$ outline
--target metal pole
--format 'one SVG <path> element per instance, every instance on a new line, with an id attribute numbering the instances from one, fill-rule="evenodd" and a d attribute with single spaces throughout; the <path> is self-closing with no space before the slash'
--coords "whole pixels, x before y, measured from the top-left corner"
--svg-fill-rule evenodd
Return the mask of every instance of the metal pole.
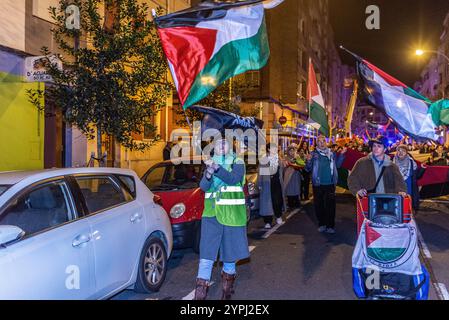
<path id="1" fill-rule="evenodd" d="M 232 82 L 233 84 L 232 79 L 231 77 L 229 80 L 229 102 L 233 101 L 232 100 Z"/>

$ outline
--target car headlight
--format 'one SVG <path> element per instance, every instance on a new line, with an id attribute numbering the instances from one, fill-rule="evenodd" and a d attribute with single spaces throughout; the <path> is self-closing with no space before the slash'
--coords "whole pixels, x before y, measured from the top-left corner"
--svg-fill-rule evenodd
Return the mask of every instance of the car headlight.
<path id="1" fill-rule="evenodd" d="M 184 204 L 182 203 L 178 203 L 171 208 L 170 212 L 170 216 L 175 219 L 180 218 L 185 212 L 186 208 Z"/>

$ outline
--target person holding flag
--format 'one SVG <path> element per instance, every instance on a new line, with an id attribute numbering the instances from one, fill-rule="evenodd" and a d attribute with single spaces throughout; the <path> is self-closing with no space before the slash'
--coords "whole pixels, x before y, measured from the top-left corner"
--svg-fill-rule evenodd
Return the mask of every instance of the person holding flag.
<path id="1" fill-rule="evenodd" d="M 249 70 L 258 70 L 265 66 L 268 61 L 270 53 L 265 17 L 265 9 L 272 9 L 285 0 L 246 0 L 236 2 L 214 1 L 206 1 L 185 10 L 158 17 L 153 13 L 164 53 L 166 57 L 178 95 L 184 110 L 191 107 L 206 97 L 225 81 Z M 243 190 L 243 184 L 245 180 L 245 163 L 234 156 L 228 143 L 223 140 L 218 140 L 215 145 L 215 155 L 208 164 L 200 186 L 206 193 L 201 232 L 199 269 L 195 292 L 195 300 L 206 300 L 213 265 L 219 250 L 224 266 L 222 274 L 223 284 L 223 299 L 230 299 L 233 292 L 233 286 L 235 279 L 235 264 L 237 260 L 246 259 L 249 255 L 246 233 L 246 205 Z"/>
<path id="2" fill-rule="evenodd" d="M 206 164 L 207 168 L 200 183 L 200 188 L 205 192 L 204 209 L 201 222 L 200 255 L 199 268 L 195 291 L 195 300 L 205 300 L 207 296 L 214 262 L 219 254 L 223 262 L 222 279 L 222 300 L 229 300 L 234 292 L 234 283 L 236 276 L 236 262 L 249 257 L 246 223 L 246 203 L 243 188 L 245 181 L 245 163 L 233 153 L 230 143 L 225 139 L 217 139 L 214 145 L 214 156 Z"/>

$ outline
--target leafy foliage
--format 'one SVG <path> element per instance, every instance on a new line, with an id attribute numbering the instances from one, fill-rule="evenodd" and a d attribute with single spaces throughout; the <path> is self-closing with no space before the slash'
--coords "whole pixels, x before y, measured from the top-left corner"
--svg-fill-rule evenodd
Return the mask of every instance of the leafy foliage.
<path id="1" fill-rule="evenodd" d="M 166 104 L 166 98 L 172 87 L 167 80 L 167 66 L 154 22 L 149 19 L 150 9 L 146 3 L 136 0 L 60 0 L 58 7 L 51 7 L 50 12 L 57 25 L 51 31 L 59 49 L 63 54 L 58 56 L 63 61 L 64 69 L 60 70 L 47 59 L 46 67 L 54 82 L 46 93 L 62 110 L 68 123 L 77 127 L 90 139 L 94 138 L 96 130 L 113 137 L 124 146 L 132 150 L 143 150 L 151 146 L 151 143 L 136 142 L 133 138 L 133 134 L 142 134 L 145 126 L 147 130 L 154 132 L 157 128 L 148 121 Z M 66 28 L 66 7 L 72 3 L 80 9 L 80 30 Z M 42 48 L 43 54 L 49 57 L 52 53 L 47 48 Z M 105 16 L 100 12 L 105 7 Z"/>

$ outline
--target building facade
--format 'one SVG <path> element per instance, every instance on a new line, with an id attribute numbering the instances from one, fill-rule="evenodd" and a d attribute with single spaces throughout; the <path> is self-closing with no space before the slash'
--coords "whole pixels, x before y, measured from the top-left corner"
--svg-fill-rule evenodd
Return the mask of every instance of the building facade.
<path id="1" fill-rule="evenodd" d="M 258 71 L 254 71 L 244 76 L 256 79 L 255 84 L 243 97 L 242 109 L 260 108 L 260 115 L 264 121 L 267 129 L 278 128 L 287 138 L 282 142 L 287 144 L 292 140 L 298 140 L 300 135 L 306 134 L 317 135 L 306 123 L 308 116 L 307 91 L 307 85 L 309 58 L 312 59 L 325 102 L 331 127 L 344 127 L 344 118 L 351 91 L 344 88 L 344 79 L 350 75 L 351 69 L 343 65 L 334 42 L 334 35 L 329 19 L 329 0 L 286 0 L 276 8 L 266 11 L 266 20 L 271 52 L 270 59 L 266 67 Z M 288 119 L 286 124 L 280 124 L 279 119 L 282 115 Z"/>
<path id="2" fill-rule="evenodd" d="M 50 52 L 57 53 L 57 47 L 51 32 L 52 20 L 48 10 L 50 6 L 57 6 L 60 0 L 1 0 L 0 18 L 2 22 L 0 29 L 0 123 L 2 127 L 0 141 L 2 150 L 9 150 L 0 156 L 0 170 L 23 169 L 33 169 L 57 167 L 87 166 L 92 154 L 96 156 L 96 140 L 88 140 L 79 130 L 65 125 L 61 112 L 49 101 L 45 100 L 45 112 L 40 112 L 28 100 L 27 89 L 45 88 L 46 83 L 27 83 L 25 79 L 26 68 L 25 63 L 27 58 L 41 55 L 41 48 L 45 46 Z M 108 155 L 108 166 L 132 168 L 141 174 L 162 158 L 162 152 L 166 141 L 170 140 L 170 134 L 177 126 L 179 102 L 171 96 L 166 105 L 152 120 L 157 127 L 156 134 L 162 138 L 150 150 L 143 152 L 131 152 L 113 141 L 110 137 L 104 136 L 104 150 Z M 160 7 L 165 14 L 190 7 L 190 0 L 141 0 L 154 9 Z M 135 139 L 146 142 L 152 141 L 154 135 L 145 132 L 141 135 L 136 135 Z M 6 139 L 5 129 L 8 134 L 14 133 L 12 138 Z M 14 117 L 20 105 L 20 118 Z"/>

